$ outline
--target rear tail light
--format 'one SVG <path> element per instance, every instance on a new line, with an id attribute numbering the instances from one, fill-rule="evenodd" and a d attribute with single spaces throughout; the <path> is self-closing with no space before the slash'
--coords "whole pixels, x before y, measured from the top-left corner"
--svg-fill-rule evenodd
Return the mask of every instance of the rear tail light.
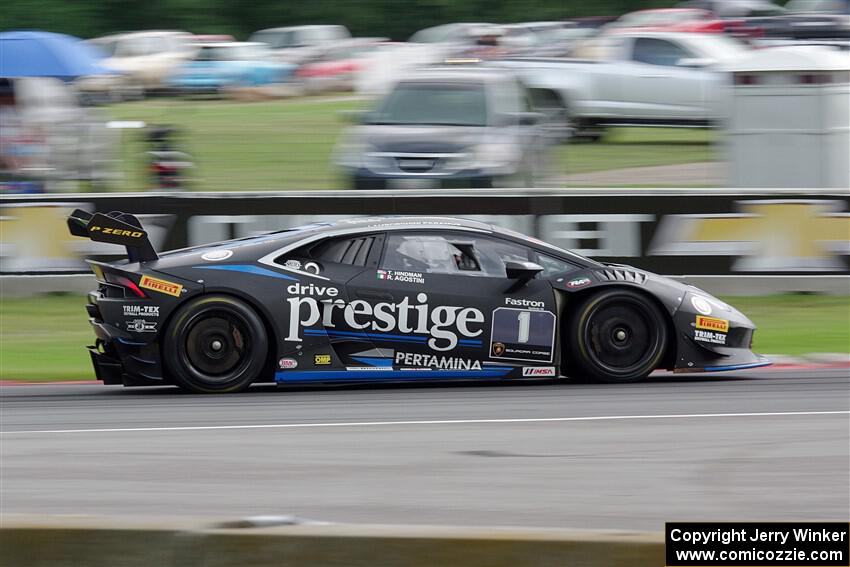
<path id="1" fill-rule="evenodd" d="M 734 76 L 734 84 L 739 85 L 755 85 L 760 83 L 758 76 L 753 74 L 744 74 L 736 73 Z"/>
<path id="2" fill-rule="evenodd" d="M 813 74 L 802 74 L 798 75 L 798 83 L 803 84 L 811 85 L 820 84 L 825 84 L 830 83 L 832 78 L 829 74 L 821 73 L 817 73 Z"/>
<path id="3" fill-rule="evenodd" d="M 109 273 L 105 273 L 105 281 L 108 283 L 119 286 L 127 290 L 135 296 L 141 298 L 147 298 L 146 294 L 141 290 L 135 282 L 126 277 Z M 125 295 L 127 295 L 127 291 L 125 291 Z"/>

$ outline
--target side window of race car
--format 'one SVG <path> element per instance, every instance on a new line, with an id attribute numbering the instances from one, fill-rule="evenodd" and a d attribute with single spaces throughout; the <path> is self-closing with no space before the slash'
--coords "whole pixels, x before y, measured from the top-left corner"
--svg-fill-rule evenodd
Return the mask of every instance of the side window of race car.
<path id="1" fill-rule="evenodd" d="M 541 277 L 546 278 L 553 277 L 560 274 L 563 274 L 578 270 L 579 267 L 570 263 L 544 254 L 538 253 L 536 262 L 544 268 Z"/>
<path id="2" fill-rule="evenodd" d="M 396 234 L 390 235 L 381 268 L 393 270 L 435 273 L 456 274 L 463 270 L 467 272 L 480 271 L 480 267 L 476 259 L 470 255 L 472 251 L 469 247 L 457 247 L 448 242 L 443 236 L 434 234 Z"/>
<path id="3" fill-rule="evenodd" d="M 495 277 L 506 277 L 505 262 L 513 260 L 526 261 L 532 259 L 532 252 L 527 248 L 507 241 L 467 234 L 411 234 L 394 234 L 389 237 L 382 268 L 393 270 L 461 275 Z"/>
<path id="4" fill-rule="evenodd" d="M 323 265 L 327 263 L 341 264 L 361 267 L 366 266 L 373 248 L 378 249 L 382 240 L 380 236 L 371 235 L 354 238 L 341 238 L 326 240 L 310 246 L 303 247 L 290 253 L 285 254 L 275 259 L 275 263 L 300 269 L 302 264 L 307 265 L 311 263 L 317 265 L 312 259 Z"/>
<path id="5" fill-rule="evenodd" d="M 310 251 L 310 255 L 315 259 L 320 261 L 357 266 L 365 266 L 376 237 L 374 236 L 368 236 L 364 237 L 343 239 L 334 239 L 323 242 L 319 244 Z"/>
<path id="6" fill-rule="evenodd" d="M 531 250 L 518 244 L 495 238 L 480 237 L 476 239 L 476 249 L 481 259 L 482 264 L 488 276 L 495 277 L 506 277 L 505 263 L 509 261 L 518 261 L 522 262 L 533 261 L 533 256 Z"/>

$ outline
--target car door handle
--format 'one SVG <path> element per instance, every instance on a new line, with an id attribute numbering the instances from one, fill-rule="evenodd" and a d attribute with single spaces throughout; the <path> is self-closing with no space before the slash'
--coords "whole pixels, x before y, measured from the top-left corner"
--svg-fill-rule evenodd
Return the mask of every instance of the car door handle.
<path id="1" fill-rule="evenodd" d="M 390 301 L 390 303 L 394 299 L 392 294 L 387 292 L 372 291 L 366 290 L 359 290 L 354 293 L 358 298 L 368 299 Z"/>

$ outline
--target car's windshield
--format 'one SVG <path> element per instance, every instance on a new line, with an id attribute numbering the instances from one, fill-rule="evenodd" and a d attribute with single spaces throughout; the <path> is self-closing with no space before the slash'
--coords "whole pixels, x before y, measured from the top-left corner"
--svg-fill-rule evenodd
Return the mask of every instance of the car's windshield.
<path id="1" fill-rule="evenodd" d="M 282 48 L 294 45 L 296 41 L 296 37 L 294 31 L 262 31 L 254 34 L 250 37 L 250 41 L 264 43 L 273 48 Z"/>
<path id="2" fill-rule="evenodd" d="M 574 261 L 589 263 L 600 265 L 597 261 L 560 247 L 516 231 L 505 228 L 498 228 L 498 232 L 504 235 L 513 237 L 521 241 L 525 241 L 533 244 L 543 249 L 547 249 L 553 252 L 557 255 Z"/>
<path id="3" fill-rule="evenodd" d="M 730 36 L 723 34 L 700 34 L 698 46 L 703 49 L 705 54 L 711 58 L 719 61 L 735 59 L 750 49 L 744 43 Z"/>
<path id="4" fill-rule="evenodd" d="M 469 32 L 479 26 L 485 26 L 489 24 L 477 24 L 462 23 L 458 24 L 446 24 L 424 29 L 413 34 L 408 41 L 412 43 L 435 43 L 454 42 L 458 41 L 465 42 L 470 40 Z"/>
<path id="5" fill-rule="evenodd" d="M 265 57 L 267 53 L 266 48 L 259 45 L 252 45 L 209 46 L 203 46 L 196 56 L 196 60 L 201 61 L 248 61 L 261 59 Z"/>
<path id="6" fill-rule="evenodd" d="M 383 102 L 377 111 L 370 118 L 369 123 L 378 124 L 398 124 L 476 126 L 485 126 L 487 122 L 487 105 L 484 85 L 479 82 L 449 83 L 430 83 L 413 81 L 400 83 Z"/>
<path id="7" fill-rule="evenodd" d="M 116 50 L 116 47 L 118 43 L 116 40 L 92 40 L 91 43 L 97 47 L 105 56 L 110 57 L 114 55 Z"/>
<path id="8" fill-rule="evenodd" d="M 659 11 L 649 11 L 637 12 L 621 17 L 618 23 L 620 25 L 637 27 L 666 25 L 684 22 L 699 19 L 706 19 L 708 12 L 701 10 L 691 10 L 683 9 L 681 10 Z"/>
<path id="9" fill-rule="evenodd" d="M 791 12 L 796 13 L 813 13 L 836 14 L 846 14 L 850 13 L 850 1 L 846 0 L 792 0 L 784 7 Z"/>

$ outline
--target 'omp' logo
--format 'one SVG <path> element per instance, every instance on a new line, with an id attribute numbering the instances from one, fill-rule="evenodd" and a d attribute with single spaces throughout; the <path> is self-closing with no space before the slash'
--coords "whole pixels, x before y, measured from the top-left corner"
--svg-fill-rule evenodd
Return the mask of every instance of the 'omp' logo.
<path id="1" fill-rule="evenodd" d="M 728 320 L 721 319 L 703 316 L 697 316 L 695 325 L 697 329 L 700 329 L 727 333 L 729 328 L 729 324 Z"/>
<path id="2" fill-rule="evenodd" d="M 141 279 L 139 285 L 141 287 L 177 297 L 181 294 L 183 287 L 182 285 L 144 275 Z"/>

